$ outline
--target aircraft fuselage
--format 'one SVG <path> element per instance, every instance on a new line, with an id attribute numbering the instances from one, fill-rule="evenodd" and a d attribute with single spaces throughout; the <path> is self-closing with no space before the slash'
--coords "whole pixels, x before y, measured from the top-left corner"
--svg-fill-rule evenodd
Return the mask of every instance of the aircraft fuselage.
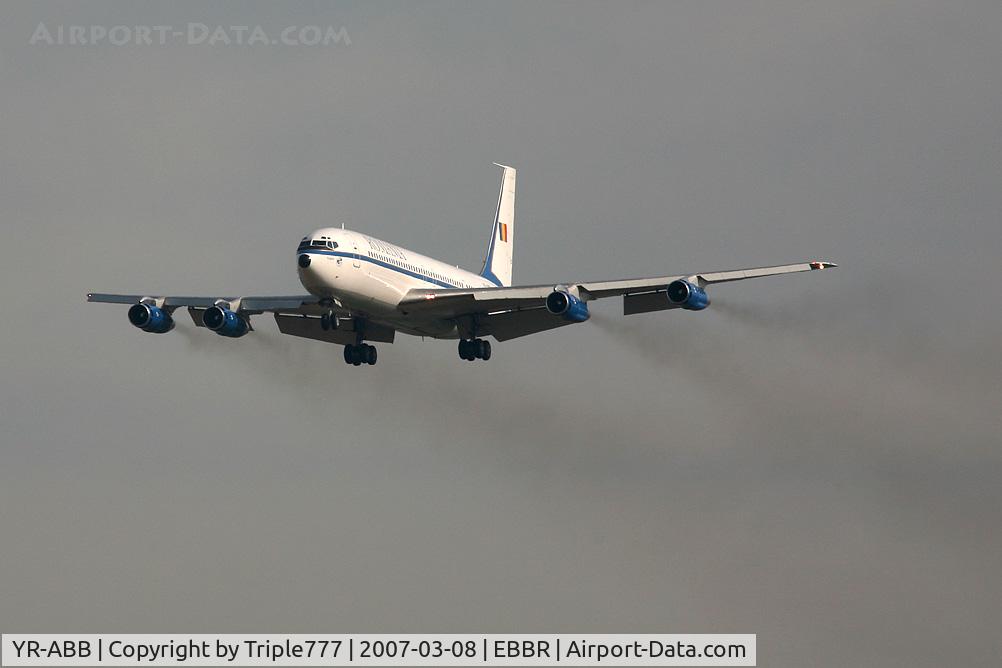
<path id="1" fill-rule="evenodd" d="M 459 337 L 454 320 L 416 319 L 401 312 L 398 307 L 404 296 L 413 289 L 471 288 L 498 287 L 487 278 L 365 234 L 341 228 L 321 228 L 304 237 L 297 249 L 296 262 L 300 282 L 312 294 L 323 300 L 328 300 L 357 315 L 387 322 L 395 328 L 410 334 L 443 338 Z"/>

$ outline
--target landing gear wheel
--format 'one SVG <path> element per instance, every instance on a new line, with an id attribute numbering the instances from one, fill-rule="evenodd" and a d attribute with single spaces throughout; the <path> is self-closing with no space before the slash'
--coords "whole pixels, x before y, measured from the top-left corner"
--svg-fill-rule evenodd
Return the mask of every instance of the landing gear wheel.
<path id="1" fill-rule="evenodd" d="M 478 359 L 489 360 L 491 355 L 491 346 L 488 341 L 481 339 L 465 339 L 460 341 L 458 347 L 459 355 L 463 360 L 471 361 Z"/>
<path id="2" fill-rule="evenodd" d="M 329 331 L 331 328 L 331 323 L 329 313 L 325 313 L 321 315 L 320 321 L 321 327 L 323 331 Z"/>
<path id="3" fill-rule="evenodd" d="M 357 366 L 361 364 L 361 351 L 359 346 L 352 344 L 347 344 L 344 348 L 344 359 L 346 363 Z"/>
<path id="4" fill-rule="evenodd" d="M 373 365 L 377 363 L 378 355 L 377 350 L 374 346 L 362 343 L 363 344 L 348 344 L 344 346 L 344 361 L 348 364 L 359 366 L 363 364 Z"/>

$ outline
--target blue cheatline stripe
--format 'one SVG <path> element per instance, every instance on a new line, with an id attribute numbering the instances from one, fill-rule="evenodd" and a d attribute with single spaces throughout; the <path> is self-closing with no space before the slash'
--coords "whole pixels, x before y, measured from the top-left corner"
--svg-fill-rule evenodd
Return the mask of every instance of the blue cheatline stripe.
<path id="1" fill-rule="evenodd" d="M 485 278 L 498 287 L 503 287 L 503 285 L 499 278 L 491 271 L 489 269 L 485 269 L 480 273 L 481 277 Z"/>
<path id="2" fill-rule="evenodd" d="M 297 256 L 304 254 L 316 254 L 333 256 L 366 261 L 371 263 L 426 282 L 446 288 L 459 288 L 463 287 L 428 277 L 419 273 L 410 271 L 365 255 L 338 251 L 322 250 L 317 249 L 301 252 L 297 252 Z"/>

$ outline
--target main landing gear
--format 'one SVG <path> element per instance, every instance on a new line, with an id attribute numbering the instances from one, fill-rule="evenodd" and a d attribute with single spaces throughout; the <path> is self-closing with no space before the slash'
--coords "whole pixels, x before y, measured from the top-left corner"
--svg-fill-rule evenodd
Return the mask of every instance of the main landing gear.
<path id="1" fill-rule="evenodd" d="M 363 364 L 374 365 L 377 360 L 377 350 L 374 346 L 362 343 L 357 344 L 349 344 L 344 346 L 344 361 L 348 364 L 356 366 Z"/>
<path id="2" fill-rule="evenodd" d="M 458 348 L 459 355 L 463 360 L 471 361 L 476 359 L 489 360 L 491 356 L 491 345 L 489 341 L 477 338 L 478 339 L 464 339 L 459 341 Z"/>

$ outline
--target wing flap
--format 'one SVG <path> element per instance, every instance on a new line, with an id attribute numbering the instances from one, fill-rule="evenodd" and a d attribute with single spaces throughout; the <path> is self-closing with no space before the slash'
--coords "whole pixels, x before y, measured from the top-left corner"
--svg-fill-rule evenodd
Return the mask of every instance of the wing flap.
<path id="1" fill-rule="evenodd" d="M 352 319 L 340 320 L 338 329 L 331 331 L 322 330 L 320 318 L 278 313 L 274 316 L 279 329 L 284 334 L 344 345 L 355 343 L 357 338 L 355 323 Z M 394 329 L 370 322 L 366 322 L 363 334 L 366 341 L 392 343 L 395 337 Z"/>
<path id="2" fill-rule="evenodd" d="M 491 335 L 500 342 L 572 324 L 572 322 L 552 314 L 544 308 L 528 309 L 491 314 L 479 320 L 478 324 L 480 333 Z"/>
<path id="3" fill-rule="evenodd" d="M 624 311 L 624 315 L 644 313 L 679 308 L 677 304 L 672 304 L 667 297 L 666 291 L 662 290 L 661 291 L 635 294 L 628 294 L 623 296 Z"/>
<path id="4" fill-rule="evenodd" d="M 285 311 L 300 312 L 306 307 L 315 307 L 320 310 L 317 298 L 312 295 L 298 295 L 296 296 L 253 296 L 240 298 L 240 304 L 242 309 L 249 311 L 274 312 L 281 312 Z"/>
<path id="5" fill-rule="evenodd" d="M 529 286 L 513 288 L 487 288 L 468 290 L 462 289 L 428 290 L 410 290 L 397 308 L 405 314 L 419 314 L 423 316 L 450 318 L 477 313 L 487 313 L 524 308 L 534 308 L 543 305 L 547 296 L 554 290 L 552 285 L 545 286 Z"/>

